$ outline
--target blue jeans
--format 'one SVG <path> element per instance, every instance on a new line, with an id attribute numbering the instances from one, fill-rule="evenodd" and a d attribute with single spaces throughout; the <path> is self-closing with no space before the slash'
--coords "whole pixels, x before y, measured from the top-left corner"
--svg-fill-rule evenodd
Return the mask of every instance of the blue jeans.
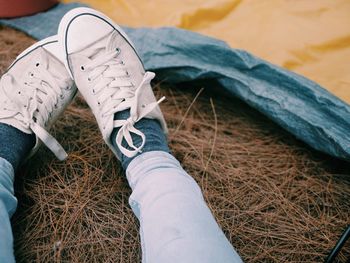
<path id="1" fill-rule="evenodd" d="M 10 219 L 16 209 L 17 205 L 17 200 L 14 195 L 14 189 L 13 185 L 14 181 L 14 171 L 12 165 L 6 160 L 0 157 L 0 262 L 12 263 L 15 262 L 13 251 L 13 237 L 11 227 Z"/>
<path id="2" fill-rule="evenodd" d="M 155 151 L 142 154 L 134 159 L 129 165 L 126 171 L 127 178 L 132 190 L 129 202 L 140 223 L 140 231 L 142 250 L 142 263 L 208 263 L 216 262 L 225 263 L 242 262 L 238 255 L 219 227 L 204 200 L 200 188 L 192 178 L 182 168 L 179 162 L 170 154 L 160 151 Z M 14 173 L 11 165 L 5 160 L 0 158 L 0 262 L 14 262 L 13 249 L 13 240 L 10 222 L 10 218 L 16 209 L 17 201 L 13 194 L 13 185 Z"/>

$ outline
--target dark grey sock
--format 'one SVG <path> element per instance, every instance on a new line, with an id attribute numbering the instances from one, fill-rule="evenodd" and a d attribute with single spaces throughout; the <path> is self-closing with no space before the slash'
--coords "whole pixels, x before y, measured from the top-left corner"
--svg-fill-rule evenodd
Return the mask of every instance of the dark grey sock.
<path id="1" fill-rule="evenodd" d="M 111 140 L 114 147 L 117 151 L 117 154 L 121 161 L 123 169 L 126 170 L 130 162 L 136 157 L 143 153 L 153 151 L 161 151 L 170 152 L 167 142 L 167 139 L 158 121 L 153 119 L 144 118 L 134 124 L 134 127 L 144 133 L 146 139 L 145 144 L 143 148 L 141 153 L 137 153 L 134 157 L 129 158 L 121 153 L 121 152 L 116 144 L 115 138 L 119 130 L 119 128 L 114 129 L 111 135 Z M 115 114 L 114 119 L 127 119 L 130 115 L 129 110 L 124 110 Z M 134 144 L 137 147 L 141 145 L 141 137 L 132 133 L 131 133 Z M 128 149 L 133 150 L 127 144 L 125 140 L 123 140 L 122 145 Z"/>
<path id="2" fill-rule="evenodd" d="M 1 142 L 0 151 L 0 157 L 5 159 L 12 164 L 15 171 L 19 166 L 23 160 L 34 146 L 35 144 L 35 134 L 27 134 L 23 132 L 18 129 L 6 124 L 0 123 L 0 144 Z"/>

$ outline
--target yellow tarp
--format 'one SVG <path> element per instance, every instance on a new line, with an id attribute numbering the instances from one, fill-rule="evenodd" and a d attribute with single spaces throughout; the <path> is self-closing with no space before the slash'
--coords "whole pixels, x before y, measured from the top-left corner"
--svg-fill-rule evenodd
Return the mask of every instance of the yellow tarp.
<path id="1" fill-rule="evenodd" d="M 345 101 L 350 103 L 350 0 L 201 0 L 87 0 L 82 1 L 102 11 L 111 17 L 119 24 L 137 27 L 146 26 L 156 27 L 161 26 L 174 26 L 195 31 L 224 40 L 234 48 L 244 49 L 275 64 L 279 65 L 303 75 L 315 81 Z M 76 2 L 76 0 L 65 0 L 65 2 Z"/>

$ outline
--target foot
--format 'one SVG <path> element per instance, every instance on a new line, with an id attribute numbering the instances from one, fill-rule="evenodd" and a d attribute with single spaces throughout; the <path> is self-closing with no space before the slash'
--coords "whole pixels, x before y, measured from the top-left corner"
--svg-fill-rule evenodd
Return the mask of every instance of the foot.
<path id="1" fill-rule="evenodd" d="M 132 43 L 120 27 L 100 12 L 89 8 L 77 8 L 67 13 L 60 22 L 58 34 L 65 58 L 65 65 L 75 82 L 79 90 L 92 110 L 105 141 L 119 159 L 118 148 L 126 157 L 132 157 L 141 151 L 146 141 L 145 133 L 135 127 L 135 123 L 144 118 L 154 119 L 159 121 L 163 130 L 166 131 L 166 124 L 158 105 L 164 98 L 156 102 L 150 83 L 156 74 L 149 72 L 145 72 L 143 65 Z M 118 118 L 118 113 L 129 109 L 128 119 Z M 118 131 L 115 137 L 110 135 L 117 127 Z M 134 136 L 138 136 L 140 143 L 135 144 Z M 113 147 L 113 143 L 117 145 L 117 149 Z"/>
<path id="2" fill-rule="evenodd" d="M 0 122 L 16 128 L 26 134 L 35 134 L 36 138 L 36 143 L 29 155 L 30 156 L 36 152 L 41 141 L 61 160 L 65 159 L 67 155 L 61 145 L 47 132 L 71 101 L 76 93 L 76 89 L 62 62 L 58 58 L 58 44 L 57 35 L 43 40 L 33 45 L 20 54 L 1 78 L 0 83 Z"/>

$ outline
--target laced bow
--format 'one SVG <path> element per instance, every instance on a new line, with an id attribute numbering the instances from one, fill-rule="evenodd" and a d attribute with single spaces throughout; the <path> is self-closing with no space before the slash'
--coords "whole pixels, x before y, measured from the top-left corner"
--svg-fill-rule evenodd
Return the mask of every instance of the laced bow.
<path id="1" fill-rule="evenodd" d="M 120 51 L 117 47 L 116 51 L 113 50 L 94 59 L 81 69 L 90 71 L 88 75 L 88 80 L 93 82 L 95 81 L 92 92 L 97 96 L 98 103 L 102 120 L 103 129 L 105 129 L 108 121 L 113 118 L 115 113 L 126 109 L 130 108 L 130 117 L 125 120 L 114 120 L 113 125 L 114 128 L 119 128 L 116 138 L 116 143 L 121 152 L 128 157 L 132 157 L 142 150 L 146 140 L 144 133 L 134 127 L 134 124 L 154 110 L 165 98 L 164 96 L 159 100 L 146 105 L 139 105 L 140 96 L 142 96 L 142 90 L 147 87 L 155 76 L 154 72 L 146 72 L 142 80 L 138 86 L 134 86 L 130 79 L 129 73 L 125 68 L 123 60 L 117 59 Z M 137 146 L 133 142 L 131 132 L 141 137 L 141 145 Z M 130 150 L 121 144 L 124 138 L 127 144 L 132 150 Z"/>
<path id="2" fill-rule="evenodd" d="M 52 112 L 57 106 L 59 98 L 63 96 L 62 89 L 67 88 L 68 83 L 60 78 L 56 78 L 44 67 L 37 63 L 35 68 L 32 69 L 24 78 L 24 83 L 18 83 L 14 77 L 9 73 L 5 74 L 2 79 L 2 88 L 9 101 L 5 99 L 7 107 L 3 110 L 6 110 L 5 116 L 0 116 L 0 119 L 10 118 L 12 117 L 18 120 L 26 129 L 30 129 L 55 155 L 59 160 L 63 160 L 67 158 L 67 154 L 63 148 L 52 135 L 49 134 L 40 124 L 45 126 L 52 114 Z M 14 94 L 13 90 L 18 90 L 18 92 Z"/>

